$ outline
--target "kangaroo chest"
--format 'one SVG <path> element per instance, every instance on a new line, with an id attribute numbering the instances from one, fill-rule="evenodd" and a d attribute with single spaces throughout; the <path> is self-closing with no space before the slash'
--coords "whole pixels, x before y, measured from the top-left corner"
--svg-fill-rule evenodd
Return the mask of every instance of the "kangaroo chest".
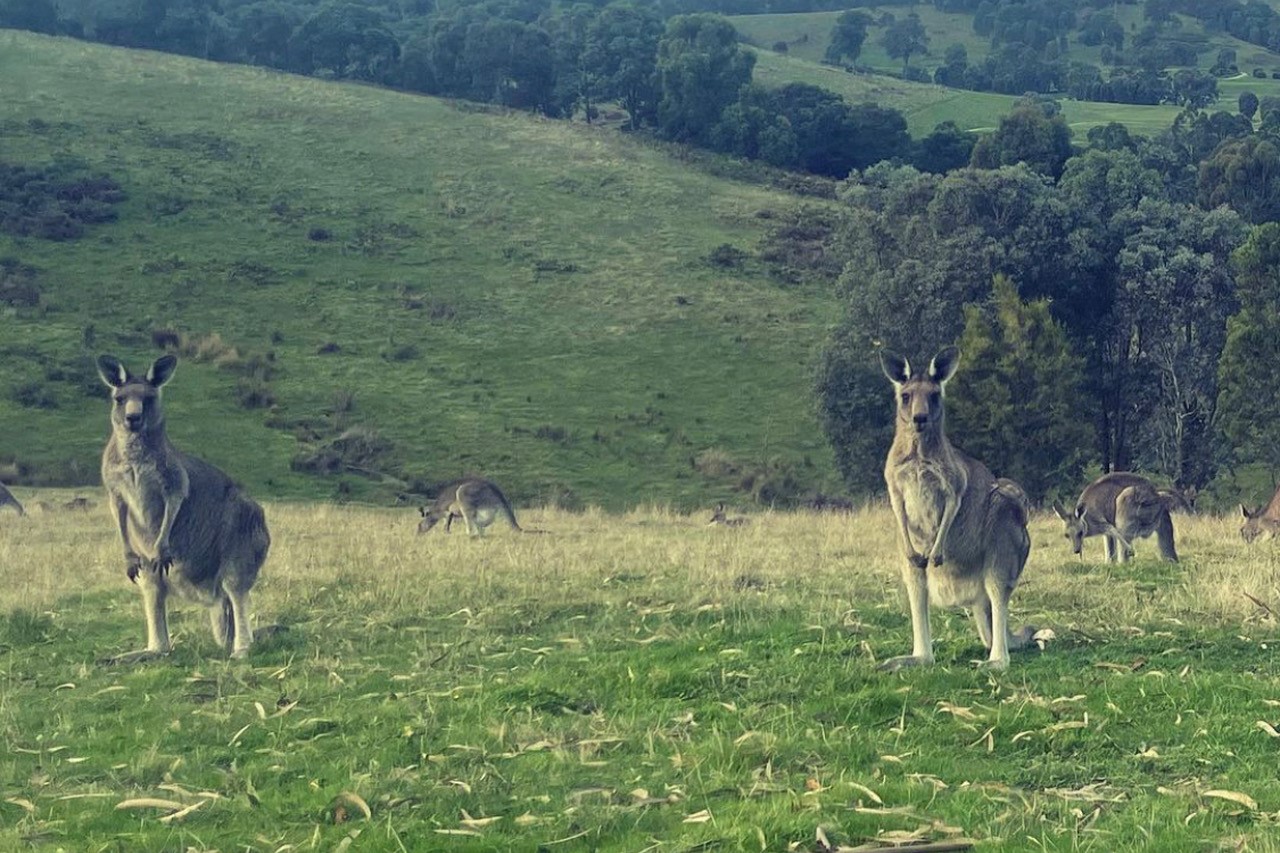
<path id="1" fill-rule="evenodd" d="M 153 465 L 124 462 L 115 469 L 111 487 L 127 506 L 131 528 L 148 539 L 153 538 L 159 530 L 164 517 L 166 500 L 165 479 L 159 470 Z"/>
<path id="2" fill-rule="evenodd" d="M 948 496 L 956 491 L 956 485 L 948 475 L 947 469 L 937 461 L 917 456 L 898 463 L 891 469 L 890 486 L 896 490 L 902 503 L 908 523 L 908 528 L 917 547 L 929 547 L 936 537 Z"/>

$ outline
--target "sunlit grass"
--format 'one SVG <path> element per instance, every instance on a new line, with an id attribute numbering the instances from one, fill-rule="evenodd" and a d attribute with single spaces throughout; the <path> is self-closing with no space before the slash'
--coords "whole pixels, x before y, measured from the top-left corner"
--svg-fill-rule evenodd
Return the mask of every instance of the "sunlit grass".
<path id="1" fill-rule="evenodd" d="M 1177 517 L 1181 565 L 1160 564 L 1146 540 L 1129 567 L 1100 565 L 1101 545 L 1090 539 L 1083 564 L 1071 557 L 1050 516 L 1035 519 L 1031 562 L 1013 605 L 1014 621 L 1054 629 L 1046 651 L 1015 653 L 1010 672 L 994 676 L 970 665 L 983 655 L 967 616 L 935 612 L 938 666 L 900 676 L 877 673 L 873 664 L 910 646 L 888 512 L 878 505 L 847 515 L 757 512 L 743 529 L 706 527 L 706 517 L 649 508 L 622 515 L 520 509 L 521 523 L 549 533 L 529 536 L 494 528 L 484 538 L 414 534 L 414 511 L 269 503 L 274 546 L 254 601 L 257 624 L 284 623 L 289 631 L 261 641 L 247 663 L 228 662 L 215 647 L 200 609 L 178 604 L 172 619 L 176 651 L 162 662 L 129 669 L 102 668 L 97 658 L 141 646 L 144 623 L 105 514 L 0 514 L 0 559 L 9 580 L 0 594 L 0 790 L 0 845 L 44 849 L 330 849 L 355 832 L 365 849 L 517 849 L 626 850 L 718 844 L 728 849 L 815 849 L 818 828 L 835 842 L 965 836 L 988 848 L 1203 850 L 1219 843 L 1275 851 L 1280 789 L 1274 770 L 1278 743 L 1265 726 L 1280 726 L 1276 607 L 1280 602 L 1280 564 L 1272 545 L 1245 549 L 1229 520 Z M 137 797 L 168 800 L 172 805 L 115 809 Z M 161 822 L 180 807 L 200 804 L 193 812 Z"/>

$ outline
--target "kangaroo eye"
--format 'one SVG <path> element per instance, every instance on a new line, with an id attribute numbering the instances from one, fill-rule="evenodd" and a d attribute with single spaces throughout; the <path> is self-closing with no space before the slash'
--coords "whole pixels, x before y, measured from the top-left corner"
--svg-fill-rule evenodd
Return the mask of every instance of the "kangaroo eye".
<path id="1" fill-rule="evenodd" d="M 908 405 L 910 402 L 910 395 L 905 393 L 901 395 L 901 403 L 904 405 Z"/>

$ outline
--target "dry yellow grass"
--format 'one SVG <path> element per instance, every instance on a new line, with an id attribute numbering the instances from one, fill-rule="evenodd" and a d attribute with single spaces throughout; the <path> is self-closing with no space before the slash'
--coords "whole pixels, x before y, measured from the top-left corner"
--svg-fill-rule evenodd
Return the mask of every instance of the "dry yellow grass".
<path id="1" fill-rule="evenodd" d="M 521 536 L 496 525 L 479 541 L 458 533 L 417 535 L 415 510 L 328 505 L 267 504 L 273 545 L 253 602 L 260 623 L 280 613 L 314 610 L 323 590 L 341 587 L 345 610 L 372 619 L 424 609 L 475 609 L 531 602 L 579 604 L 641 598 L 692 607 L 719 606 L 741 590 L 756 590 L 773 604 L 809 611 L 814 624 L 857 624 L 858 613 L 885 608 L 905 616 L 892 523 L 887 507 L 874 504 L 850 514 L 767 512 L 752 514 L 749 526 L 733 529 L 706 527 L 707 514 L 683 515 L 648 507 L 622 515 L 531 509 L 521 511 L 521 523 L 549 534 Z M 1183 624 L 1221 627 L 1276 619 L 1248 596 L 1280 611 L 1280 562 L 1271 543 L 1248 548 L 1239 539 L 1235 518 L 1176 516 L 1180 566 L 1158 563 L 1153 540 L 1139 540 L 1137 562 L 1124 567 L 1103 564 L 1101 539 L 1086 540 L 1085 563 L 1072 556 L 1053 516 L 1044 513 L 1032 521 L 1032 556 L 1013 604 L 1013 621 L 1082 632 L 1096 640 L 1133 625 Z M 130 596 L 115 533 L 98 495 L 98 505 L 89 513 L 32 511 L 25 519 L 0 511 L 0 560 L 8 579 L 0 590 L 0 609 L 58 610 L 73 622 L 75 601 L 106 591 Z M 59 506 L 72 494 L 16 489 L 19 499 L 31 506 L 42 499 Z"/>

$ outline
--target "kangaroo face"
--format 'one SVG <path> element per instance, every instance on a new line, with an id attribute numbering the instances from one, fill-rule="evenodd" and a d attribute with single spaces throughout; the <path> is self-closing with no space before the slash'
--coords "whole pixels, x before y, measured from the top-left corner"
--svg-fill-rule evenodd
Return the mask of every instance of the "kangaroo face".
<path id="1" fill-rule="evenodd" d="M 1252 513 L 1242 503 L 1240 507 L 1244 520 L 1240 530 L 1241 536 L 1245 543 L 1250 544 L 1260 538 L 1268 539 L 1276 535 L 1278 525 L 1276 521 L 1264 517 L 1262 508 Z"/>
<path id="2" fill-rule="evenodd" d="M 425 507 L 420 507 L 419 510 L 422 517 L 418 525 L 417 530 L 419 534 L 427 533 L 441 520 L 441 516 L 433 510 L 429 510 Z"/>
<path id="3" fill-rule="evenodd" d="M 129 434 L 136 434 L 162 429 L 164 421 L 160 400 L 160 389 L 170 378 L 176 365 L 176 357 L 169 355 L 159 359 L 149 368 L 145 377 L 140 378 L 132 375 L 118 359 L 104 354 L 98 360 L 98 368 L 101 378 L 112 390 L 111 423 L 115 432 Z"/>
<path id="4" fill-rule="evenodd" d="M 938 353 L 931 361 L 927 370 L 923 374 L 913 375 L 910 364 L 904 357 L 882 350 L 880 356 L 883 373 L 893 384 L 897 395 L 896 408 L 899 431 L 905 429 L 923 433 L 935 428 L 941 429 L 944 414 L 943 397 L 945 383 L 953 376 L 958 365 L 959 351 L 954 347 L 947 347 Z"/>
<path id="5" fill-rule="evenodd" d="M 1086 537 L 1087 531 L 1087 524 L 1084 519 L 1084 507 L 1078 507 L 1074 513 L 1069 513 L 1059 504 L 1054 504 L 1054 510 L 1064 525 L 1064 536 L 1070 544 L 1075 555 L 1080 555 L 1082 551 L 1083 541 Z"/>

